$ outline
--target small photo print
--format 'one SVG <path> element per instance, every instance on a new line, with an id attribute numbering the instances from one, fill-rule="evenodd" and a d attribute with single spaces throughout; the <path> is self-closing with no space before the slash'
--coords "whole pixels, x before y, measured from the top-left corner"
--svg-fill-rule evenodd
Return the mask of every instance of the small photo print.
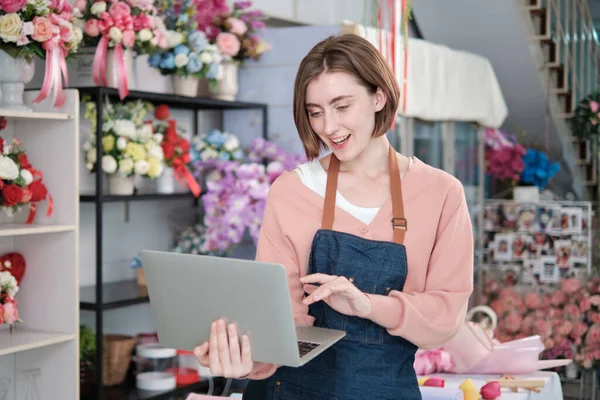
<path id="1" fill-rule="evenodd" d="M 514 234 L 511 246 L 512 252 L 512 259 L 517 260 L 521 259 L 528 258 L 528 251 L 529 235 L 525 234 Z"/>
<path id="2" fill-rule="evenodd" d="M 538 232 L 533 235 L 533 242 L 532 246 L 536 249 L 538 256 L 549 256 L 555 254 L 554 249 L 554 241 L 550 235 L 542 232 Z"/>
<path id="3" fill-rule="evenodd" d="M 537 207 L 533 205 L 518 205 L 518 211 L 517 230 L 520 232 L 534 232 L 536 225 L 536 211 Z"/>
<path id="4" fill-rule="evenodd" d="M 556 212 L 556 207 L 552 207 L 540 206 L 542 207 L 537 207 L 536 212 L 536 224 L 535 231 L 540 232 L 544 232 L 549 233 L 551 230 L 554 216 Z"/>
<path id="5" fill-rule="evenodd" d="M 582 262 L 587 262 L 588 257 L 589 253 L 588 238 L 585 236 L 574 236 L 571 238 L 572 246 L 572 250 L 571 254 L 573 259 L 580 260 L 585 260 Z"/>
<path id="6" fill-rule="evenodd" d="M 582 234 L 582 222 L 583 210 L 580 208 L 571 208 L 569 211 L 569 217 L 570 221 L 569 228 L 569 234 Z"/>
<path id="7" fill-rule="evenodd" d="M 552 208 L 552 212 L 551 221 L 550 227 L 546 229 L 546 232 L 555 233 L 559 234 L 563 231 L 562 224 L 563 220 L 562 215 L 562 207 L 558 206 Z"/>
<path id="8" fill-rule="evenodd" d="M 541 261 L 536 259 L 524 260 L 523 264 L 522 277 L 521 282 L 528 284 L 541 281 L 540 278 L 542 270 L 541 265 Z"/>
<path id="9" fill-rule="evenodd" d="M 499 204 L 486 204 L 484 210 L 484 230 L 489 232 L 490 231 L 498 231 L 501 227 L 501 216 L 500 211 Z"/>
<path id="10" fill-rule="evenodd" d="M 494 255 L 493 257 L 494 261 L 508 261 L 512 260 L 512 248 L 513 234 L 496 234 L 494 242 Z"/>
<path id="11" fill-rule="evenodd" d="M 501 212 L 502 228 L 509 229 L 513 230 L 517 228 L 517 223 L 519 207 L 518 203 L 507 202 L 509 203 L 502 203 L 500 208 Z"/>
<path id="12" fill-rule="evenodd" d="M 569 240 L 556 240 L 554 243 L 554 248 L 556 256 L 556 261 L 560 268 L 569 268 L 571 264 L 570 263 L 572 248 L 571 249 L 572 242 Z"/>
<path id="13" fill-rule="evenodd" d="M 582 213 L 581 220 L 581 230 L 582 234 L 587 234 L 588 232 L 588 228 L 589 220 L 588 222 L 589 216 L 589 209 L 586 207 L 581 209 Z"/>
<path id="14" fill-rule="evenodd" d="M 560 279 L 560 272 L 558 267 L 556 263 L 556 258 L 552 256 L 545 256 L 540 258 L 541 268 L 540 282 L 545 283 L 558 283 Z"/>

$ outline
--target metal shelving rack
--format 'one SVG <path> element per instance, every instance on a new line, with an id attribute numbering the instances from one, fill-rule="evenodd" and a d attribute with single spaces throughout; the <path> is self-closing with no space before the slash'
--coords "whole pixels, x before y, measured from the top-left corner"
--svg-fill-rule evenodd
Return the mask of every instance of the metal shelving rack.
<path id="1" fill-rule="evenodd" d="M 150 302 L 147 292 L 134 281 L 128 281 L 103 284 L 103 204 L 110 202 L 123 202 L 157 200 L 195 199 L 191 193 L 157 194 L 143 194 L 127 196 L 104 195 L 102 175 L 97 173 L 95 177 L 95 195 L 80 195 L 80 202 L 94 203 L 96 207 L 95 211 L 96 233 L 96 285 L 80 288 L 80 309 L 95 312 L 96 334 L 96 382 L 101 383 L 96 385 L 94 399 L 114 398 L 117 391 L 119 397 L 128 399 L 165 398 L 187 391 L 198 390 L 206 390 L 206 381 L 183 388 L 179 387 L 173 391 L 157 394 L 151 397 L 139 393 L 129 378 L 119 387 L 105 388 L 102 384 L 103 362 L 102 358 L 103 348 L 103 312 L 115 309 Z M 126 100 L 140 100 L 147 101 L 156 105 L 165 104 L 169 107 L 193 111 L 193 134 L 198 132 L 198 112 L 204 110 L 219 111 L 253 109 L 262 110 L 262 136 L 267 139 L 268 112 L 267 104 L 219 100 L 206 98 L 197 98 L 138 91 L 130 91 Z M 120 101 L 117 89 L 102 87 L 78 88 L 81 95 L 88 95 L 96 103 L 97 111 L 96 138 L 97 160 L 96 170 L 101 172 L 102 146 L 102 118 L 104 101 L 108 100 L 116 102 Z M 215 382 L 215 388 L 223 387 L 222 382 Z"/>

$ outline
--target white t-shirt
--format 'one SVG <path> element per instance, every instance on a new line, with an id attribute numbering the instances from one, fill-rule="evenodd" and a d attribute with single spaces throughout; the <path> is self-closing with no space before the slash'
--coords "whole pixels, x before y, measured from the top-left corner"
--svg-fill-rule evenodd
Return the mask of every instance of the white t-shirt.
<path id="1" fill-rule="evenodd" d="M 311 161 L 298 166 L 296 170 L 303 184 L 318 194 L 325 197 L 326 187 L 327 175 L 318 159 L 315 159 Z M 336 194 L 336 205 L 343 209 L 363 222 L 363 223 L 368 224 L 373 220 L 378 212 L 380 207 L 368 208 L 356 206 L 344 198 L 338 191 Z M 412 165 L 414 159 L 410 158 L 409 165 L 409 170 Z"/>

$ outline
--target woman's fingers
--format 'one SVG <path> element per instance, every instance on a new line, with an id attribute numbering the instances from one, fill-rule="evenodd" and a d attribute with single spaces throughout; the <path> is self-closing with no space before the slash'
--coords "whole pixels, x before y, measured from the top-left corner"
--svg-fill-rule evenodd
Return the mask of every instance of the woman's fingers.
<path id="1" fill-rule="evenodd" d="M 217 324 L 217 347 L 221 369 L 221 377 L 230 376 L 232 373 L 231 359 L 230 355 L 228 335 L 226 326 L 225 321 L 219 320 Z"/>
<path id="2" fill-rule="evenodd" d="M 210 370 L 212 375 L 217 376 L 222 376 L 222 370 L 219 356 L 218 345 L 217 322 L 213 322 L 211 326 L 209 345 L 209 354 Z"/>
<path id="3" fill-rule="evenodd" d="M 204 367 L 209 367 L 209 342 L 206 342 L 199 346 L 198 346 L 194 349 L 194 353 L 199 363 Z"/>
<path id="4" fill-rule="evenodd" d="M 335 280 L 339 277 L 336 276 L 318 273 L 314 274 L 308 275 L 300 278 L 301 283 L 315 283 L 324 284 Z"/>
<path id="5" fill-rule="evenodd" d="M 303 286 L 304 292 L 308 294 L 312 294 L 317 288 L 318 290 L 318 286 L 310 284 L 306 284 L 304 285 Z"/>
<path id="6" fill-rule="evenodd" d="M 249 374 L 250 373 L 252 369 L 253 364 L 249 337 L 247 335 L 243 335 L 242 338 L 241 359 L 243 367 L 250 370 Z"/>
<path id="7" fill-rule="evenodd" d="M 337 278 L 337 279 L 324 284 L 320 286 L 313 290 L 313 285 L 305 285 L 305 291 L 310 294 L 302 300 L 305 305 L 309 305 L 315 302 L 327 299 L 327 298 L 333 294 L 337 294 L 350 293 L 354 287 L 347 279 L 343 278 Z"/>
<path id="8" fill-rule="evenodd" d="M 239 340 L 237 331 L 237 327 L 233 324 L 229 324 L 227 329 L 228 329 L 229 350 L 229 354 L 231 362 L 232 374 L 235 376 L 239 375 L 242 368 L 241 353 L 239 344 Z"/>

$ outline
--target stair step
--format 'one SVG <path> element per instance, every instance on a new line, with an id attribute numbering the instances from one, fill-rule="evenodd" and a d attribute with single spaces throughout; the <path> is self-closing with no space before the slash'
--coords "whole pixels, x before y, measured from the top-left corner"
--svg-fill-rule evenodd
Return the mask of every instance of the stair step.
<path id="1" fill-rule="evenodd" d="M 546 8 L 538 6 L 527 6 L 526 5 L 525 10 L 529 11 L 532 15 L 545 15 L 546 11 Z"/>
<path id="2" fill-rule="evenodd" d="M 569 119 L 573 118 L 574 114 L 575 113 L 562 113 L 557 116 L 560 118 L 565 119 Z"/>
<path id="3" fill-rule="evenodd" d="M 568 88 L 563 87 L 561 88 L 553 88 L 551 89 L 551 93 L 558 95 L 569 95 L 571 92 L 572 91 Z"/>
<path id="4" fill-rule="evenodd" d="M 543 35 L 536 35 L 531 37 L 533 38 L 531 39 L 538 41 L 542 43 L 548 44 L 553 43 L 553 39 L 551 36 Z"/>
<path id="5" fill-rule="evenodd" d="M 550 69 L 556 69 L 561 70 L 565 67 L 564 66 L 562 63 L 556 62 L 549 62 L 544 65 L 545 68 Z"/>

